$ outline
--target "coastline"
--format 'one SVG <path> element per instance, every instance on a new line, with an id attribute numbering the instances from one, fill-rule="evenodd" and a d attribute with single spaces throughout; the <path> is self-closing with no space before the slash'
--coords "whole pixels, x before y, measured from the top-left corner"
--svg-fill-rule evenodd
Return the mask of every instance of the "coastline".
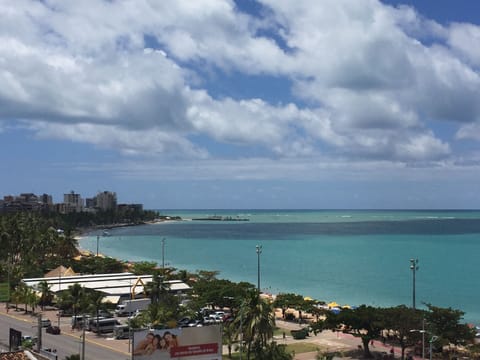
<path id="1" fill-rule="evenodd" d="M 420 268 L 416 279 L 418 303 L 431 303 L 441 307 L 451 307 L 465 312 L 464 321 L 480 324 L 480 312 L 476 304 L 480 291 L 469 284 L 467 273 L 475 273 L 477 269 L 477 260 L 475 256 L 480 250 L 478 226 L 470 227 L 460 226 L 447 219 L 426 220 L 430 227 L 418 227 L 418 221 L 399 222 L 391 219 L 388 212 L 384 215 L 362 213 L 361 226 L 352 221 L 340 223 L 336 220 L 344 213 L 335 211 L 333 217 L 330 212 L 286 213 L 281 217 L 275 216 L 279 211 L 264 212 L 260 215 L 253 214 L 250 223 L 199 222 L 185 221 L 172 224 L 161 222 L 164 226 L 133 229 L 112 231 L 112 236 L 101 245 L 102 250 L 111 257 L 125 261 L 162 261 L 162 248 L 158 240 L 165 237 L 167 241 L 165 261 L 173 266 L 193 272 L 203 269 L 219 270 L 219 277 L 236 281 L 245 281 L 255 284 L 257 280 L 257 257 L 255 253 L 255 244 L 263 245 L 263 251 L 260 257 L 262 291 L 272 293 L 296 293 L 326 301 L 336 301 L 341 304 L 358 305 L 362 304 L 385 307 L 411 304 L 412 275 L 409 266 L 409 258 L 419 258 Z M 93 233 L 88 239 L 80 241 L 80 249 L 96 250 L 96 240 Z M 462 267 L 446 267 L 441 264 L 450 263 L 452 258 L 462 258 Z M 198 211 L 195 215 L 211 214 L 211 209 L 203 212 Z M 190 213 L 173 213 L 189 219 Z M 475 212 L 475 223 L 480 222 L 480 213 Z M 444 291 L 446 281 L 449 285 L 449 292 Z M 324 219 L 331 222 L 323 224 Z"/>

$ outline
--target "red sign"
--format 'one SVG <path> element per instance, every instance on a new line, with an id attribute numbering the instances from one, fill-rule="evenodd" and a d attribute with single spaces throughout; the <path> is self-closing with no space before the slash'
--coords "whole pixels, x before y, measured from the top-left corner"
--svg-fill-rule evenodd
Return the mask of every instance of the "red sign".
<path id="1" fill-rule="evenodd" d="M 218 354 L 218 343 L 209 343 L 207 344 L 190 345 L 184 346 L 180 346 L 170 349 L 170 355 L 173 359 L 175 357 L 196 356 L 212 354 Z"/>

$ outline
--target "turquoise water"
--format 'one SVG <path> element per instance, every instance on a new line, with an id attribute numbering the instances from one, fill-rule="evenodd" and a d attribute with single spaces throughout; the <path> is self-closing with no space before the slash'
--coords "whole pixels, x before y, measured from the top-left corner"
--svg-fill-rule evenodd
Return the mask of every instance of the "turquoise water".
<path id="1" fill-rule="evenodd" d="M 167 239 L 164 256 L 166 264 L 180 269 L 195 270 L 219 270 L 221 278 L 257 283 L 257 263 L 256 244 L 262 245 L 261 262 L 261 288 L 270 293 L 293 292 L 321 300 L 353 305 L 366 304 L 377 306 L 387 306 L 412 303 L 412 275 L 409 258 L 419 258 L 419 269 L 416 274 L 416 304 L 420 309 L 423 303 L 431 303 L 438 306 L 451 307 L 465 311 L 465 320 L 480 325 L 480 310 L 477 304 L 480 293 L 477 277 L 480 248 L 480 211 L 286 211 L 230 210 L 171 211 L 161 213 L 181 216 L 185 219 L 215 215 L 249 218 L 248 222 L 181 221 L 110 230 L 111 236 L 100 238 L 100 252 L 124 260 L 145 260 L 161 262 L 162 256 L 161 238 Z M 80 242 L 81 247 L 96 251 L 96 234 L 91 234 Z"/>

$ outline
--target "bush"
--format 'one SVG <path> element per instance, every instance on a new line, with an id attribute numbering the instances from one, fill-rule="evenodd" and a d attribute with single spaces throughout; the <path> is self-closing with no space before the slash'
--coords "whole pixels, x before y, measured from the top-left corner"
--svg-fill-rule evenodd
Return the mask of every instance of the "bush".
<path id="1" fill-rule="evenodd" d="M 302 328 L 304 329 L 296 330 L 291 330 L 291 334 L 294 339 L 305 339 L 308 335 L 308 329 L 306 328 Z"/>

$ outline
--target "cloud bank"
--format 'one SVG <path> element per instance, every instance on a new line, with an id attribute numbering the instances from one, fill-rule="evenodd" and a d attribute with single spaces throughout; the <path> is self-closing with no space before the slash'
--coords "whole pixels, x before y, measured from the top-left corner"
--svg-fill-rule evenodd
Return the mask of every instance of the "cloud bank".
<path id="1" fill-rule="evenodd" d="M 69 140 L 115 150 L 129 158 L 183 161 L 187 170 L 193 160 L 203 162 L 207 170 L 215 166 L 229 170 L 235 163 L 240 170 L 250 161 L 256 173 L 269 170 L 270 176 L 281 177 L 282 171 L 271 167 L 275 163 L 284 171 L 299 163 L 305 178 L 310 177 L 303 167 L 314 169 L 334 163 L 346 168 L 361 164 L 386 164 L 390 167 L 453 167 L 459 163 L 478 166 L 478 156 L 458 150 L 463 142 L 480 142 L 480 27 L 474 24 L 456 23 L 441 25 L 406 6 L 392 7 L 375 0 L 325 0 L 321 2 L 276 0 L 257 1 L 251 9 L 239 8 L 235 2 L 226 0 L 172 1 L 84 1 L 80 2 L 20 0 L 0 3 L 0 121 L 16 121 L 40 138 Z M 214 90 L 224 78 L 233 86 L 249 78 L 246 93 L 255 94 L 255 84 L 270 79 L 284 79 L 285 88 L 270 90 L 286 95 L 275 100 L 252 95 L 240 97 L 228 89 Z M 452 130 L 448 132 L 438 130 L 446 122 Z"/>

